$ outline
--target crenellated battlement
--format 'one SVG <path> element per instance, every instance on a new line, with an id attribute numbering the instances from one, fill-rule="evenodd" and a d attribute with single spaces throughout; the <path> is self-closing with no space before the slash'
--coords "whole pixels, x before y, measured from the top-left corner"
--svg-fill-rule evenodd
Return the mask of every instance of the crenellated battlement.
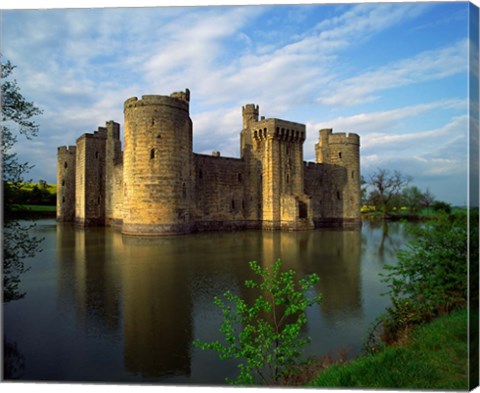
<path id="1" fill-rule="evenodd" d="M 190 90 L 188 88 L 183 92 L 184 91 L 174 92 L 170 95 L 170 97 L 179 99 L 188 103 L 190 102 Z"/>
<path id="2" fill-rule="evenodd" d="M 334 133 L 329 135 L 329 143 L 332 144 L 347 144 L 360 145 L 360 138 L 358 134 L 350 133 Z"/>
<path id="3" fill-rule="evenodd" d="M 251 130 L 253 139 L 258 140 L 273 138 L 280 140 L 294 142 L 294 141 L 303 143 L 306 138 L 306 128 L 304 124 L 297 123 L 274 118 L 272 119 L 263 119 L 253 124 Z"/>
<path id="4" fill-rule="evenodd" d="M 58 154 L 75 154 L 76 152 L 76 146 L 75 146 L 69 145 L 71 146 L 62 146 L 58 147 L 57 152 L 58 150 Z"/>
<path id="5" fill-rule="evenodd" d="M 132 97 L 128 99 L 124 102 L 124 113 L 127 109 L 145 106 L 167 106 L 179 109 L 185 111 L 189 114 L 189 107 L 190 93 L 188 89 L 184 92 L 173 92 L 171 96 L 155 95 L 143 95 L 141 99 L 139 99 L 136 97 Z"/>

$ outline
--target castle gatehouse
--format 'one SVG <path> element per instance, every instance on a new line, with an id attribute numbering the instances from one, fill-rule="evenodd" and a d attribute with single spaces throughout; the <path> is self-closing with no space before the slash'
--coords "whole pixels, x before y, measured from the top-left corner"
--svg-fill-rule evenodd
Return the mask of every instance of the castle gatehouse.
<path id="1" fill-rule="evenodd" d="M 306 125 L 280 119 L 259 117 L 259 105 L 248 104 L 242 108 L 243 126 L 240 135 L 240 158 L 222 157 L 218 151 L 208 155 L 193 153 L 193 125 L 189 112 L 190 93 L 188 89 L 168 96 L 150 95 L 126 100 L 124 104 L 124 145 L 123 152 L 120 137 L 120 124 L 110 121 L 93 133 L 85 133 L 77 139 L 75 146 L 58 147 L 57 192 L 57 220 L 85 225 L 110 225 L 120 227 L 125 235 L 161 235 L 182 234 L 210 230 L 264 229 L 269 230 L 304 230 L 333 225 L 347 226 L 360 224 L 360 189 L 359 138 L 357 134 L 333 133 L 331 129 L 319 130 L 319 141 L 315 146 L 316 162 L 303 162 L 303 146 L 306 136 Z"/>

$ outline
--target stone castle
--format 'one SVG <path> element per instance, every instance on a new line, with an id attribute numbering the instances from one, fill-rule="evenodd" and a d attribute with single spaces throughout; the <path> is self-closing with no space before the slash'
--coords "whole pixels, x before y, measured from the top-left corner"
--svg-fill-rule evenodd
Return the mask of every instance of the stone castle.
<path id="1" fill-rule="evenodd" d="M 315 146 L 316 162 L 303 162 L 303 146 L 306 136 L 306 125 L 284 120 L 259 118 L 259 105 L 248 104 L 242 108 L 243 128 L 240 134 L 241 158 L 222 157 L 218 151 L 208 155 L 194 153 L 192 147 L 193 124 L 189 114 L 190 93 L 188 89 L 168 96 L 150 95 L 126 100 L 124 104 L 124 149 L 122 153 L 119 124 L 111 120 L 92 134 L 87 133 L 78 138 L 75 146 L 58 147 L 57 194 L 57 220 L 85 225 L 110 225 L 120 227 L 123 233 L 129 235 L 159 235 L 182 234 L 209 230 L 256 229 L 279 230 L 304 230 L 333 225 L 358 225 L 360 221 L 360 187 L 359 136 L 355 134 L 333 133 L 331 129 L 320 130 L 318 142 Z"/>

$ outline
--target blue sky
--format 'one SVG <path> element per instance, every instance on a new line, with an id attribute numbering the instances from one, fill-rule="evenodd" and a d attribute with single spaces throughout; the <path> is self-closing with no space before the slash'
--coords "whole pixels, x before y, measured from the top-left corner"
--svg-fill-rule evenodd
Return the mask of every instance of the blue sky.
<path id="1" fill-rule="evenodd" d="M 104 125 L 107 120 L 115 120 L 123 126 L 123 103 L 128 97 L 150 94 L 166 95 L 188 87 L 191 91 L 191 115 L 194 125 L 194 152 L 206 154 L 218 149 L 224 156 L 239 157 L 239 133 L 242 127 L 241 106 L 250 103 L 258 104 L 262 116 L 281 118 L 306 124 L 308 136 L 304 146 L 304 160 L 313 161 L 319 128 L 332 128 L 338 132 L 355 132 L 361 136 L 361 171 L 366 178 L 377 168 L 397 169 L 414 177 L 413 184 L 430 191 L 439 199 L 458 205 L 467 203 L 468 137 L 469 3 L 385 3 L 184 7 L 24 10 L 4 10 L 2 14 L 0 51 L 17 67 L 14 73 L 24 95 L 45 111 L 38 119 L 40 135 L 32 141 L 18 140 L 17 149 L 20 159 L 35 165 L 29 176 L 34 180 L 56 181 L 56 146 L 74 144 L 77 137 Z"/>

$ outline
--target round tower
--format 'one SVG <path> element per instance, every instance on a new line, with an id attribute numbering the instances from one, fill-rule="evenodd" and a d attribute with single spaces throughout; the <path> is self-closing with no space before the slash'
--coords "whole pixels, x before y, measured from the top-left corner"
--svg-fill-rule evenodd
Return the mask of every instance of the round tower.
<path id="1" fill-rule="evenodd" d="M 340 179 L 339 190 L 336 190 L 337 194 L 337 198 L 342 200 L 343 210 L 342 214 L 345 222 L 350 222 L 355 223 L 360 220 L 360 161 L 359 157 L 360 142 L 360 138 L 357 134 L 333 133 L 329 130 L 325 130 L 321 136 L 328 137 L 328 143 L 326 147 L 323 141 L 322 151 L 329 154 L 329 158 L 328 162 L 336 166 L 344 168 L 343 174 Z"/>
<path id="2" fill-rule="evenodd" d="M 124 106 L 125 125 L 124 168 L 124 204 L 123 233 L 135 235 L 161 235 L 187 233 L 191 231 L 191 207 L 193 199 L 193 189 L 191 180 L 193 156 L 192 147 L 192 122 L 189 115 L 189 89 L 184 92 L 174 93 L 170 96 L 146 95 L 139 100 L 135 97 L 126 100 Z"/>

